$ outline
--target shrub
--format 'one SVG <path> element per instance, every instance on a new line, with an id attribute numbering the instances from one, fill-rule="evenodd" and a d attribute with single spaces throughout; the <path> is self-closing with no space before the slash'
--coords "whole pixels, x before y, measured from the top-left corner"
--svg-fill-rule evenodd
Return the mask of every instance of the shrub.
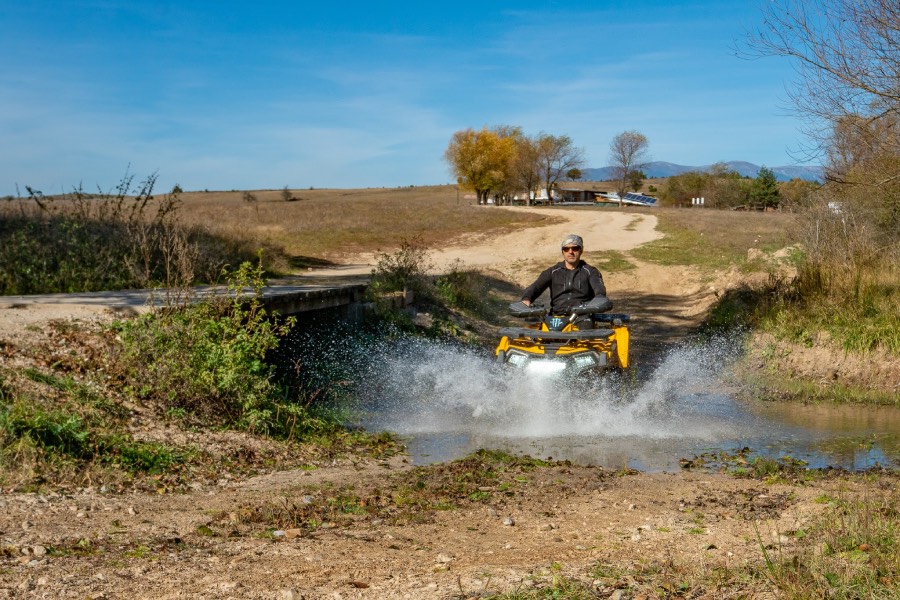
<path id="1" fill-rule="evenodd" d="M 244 260 L 253 255 L 212 237 L 199 227 L 184 227 L 179 216 L 181 201 L 176 190 L 160 197 L 153 196 L 156 174 L 135 185 L 133 176 L 127 173 L 114 192 L 90 194 L 80 187 L 60 196 L 47 196 L 37 190 L 27 187 L 28 197 L 11 199 L 0 206 L 0 295 L 96 291 L 164 286 L 170 288 L 184 287 L 198 281 L 212 281 L 227 261 Z"/>
<path id="2" fill-rule="evenodd" d="M 228 295 L 174 309 L 161 310 L 121 324 L 122 369 L 131 392 L 140 398 L 157 402 L 167 411 L 184 410 L 206 422 L 265 434 L 291 436 L 323 428 L 329 424 L 312 416 L 305 405 L 275 379 L 273 367 L 265 360 L 295 324 L 293 317 L 276 323 L 262 306 L 261 290 L 264 284 L 262 266 L 245 263 L 228 276 Z"/>
<path id="3" fill-rule="evenodd" d="M 483 275 L 477 271 L 465 268 L 461 261 L 457 261 L 451 267 L 448 272 L 435 278 L 434 284 L 438 298 L 453 308 L 467 310 L 479 315 L 487 314 L 488 283 Z"/>
<path id="4" fill-rule="evenodd" d="M 384 292 L 412 291 L 416 295 L 427 296 L 431 294 L 427 272 L 430 267 L 427 254 L 427 250 L 420 238 L 415 238 L 411 241 L 403 240 L 398 250 L 392 254 L 384 253 L 376 255 L 376 266 L 372 273 L 370 287 L 375 293 Z"/>

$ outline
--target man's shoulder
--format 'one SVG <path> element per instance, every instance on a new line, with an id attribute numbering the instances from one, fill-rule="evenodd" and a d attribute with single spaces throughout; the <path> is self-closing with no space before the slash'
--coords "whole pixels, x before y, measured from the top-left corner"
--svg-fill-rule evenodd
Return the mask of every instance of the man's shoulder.
<path id="1" fill-rule="evenodd" d="M 544 270 L 543 274 L 550 274 L 560 269 L 565 267 L 565 265 L 564 261 L 560 261 Z"/>

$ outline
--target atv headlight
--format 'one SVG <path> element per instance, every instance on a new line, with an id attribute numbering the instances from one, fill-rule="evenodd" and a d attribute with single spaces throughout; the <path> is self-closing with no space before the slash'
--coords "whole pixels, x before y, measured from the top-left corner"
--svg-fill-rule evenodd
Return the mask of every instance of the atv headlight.
<path id="1" fill-rule="evenodd" d="M 527 366 L 527 372 L 540 375 L 551 375 L 560 373 L 566 369 L 566 362 L 561 360 L 536 360 L 530 362 Z"/>
<path id="2" fill-rule="evenodd" d="M 599 363 L 598 358 L 595 353 L 591 352 L 590 353 L 586 353 L 575 356 L 573 360 L 574 360 L 575 366 L 580 369 L 590 368 L 595 366 Z"/>
<path id="3" fill-rule="evenodd" d="M 507 362 L 508 364 L 519 368 L 524 367 L 527 363 L 529 359 L 526 355 L 518 353 L 511 353 L 508 355 Z"/>

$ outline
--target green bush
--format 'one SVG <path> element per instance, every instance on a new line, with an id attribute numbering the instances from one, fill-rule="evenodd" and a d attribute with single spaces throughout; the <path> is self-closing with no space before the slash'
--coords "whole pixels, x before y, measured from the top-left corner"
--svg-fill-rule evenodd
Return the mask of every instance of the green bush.
<path id="1" fill-rule="evenodd" d="M 486 316 L 489 312 L 488 302 L 489 296 L 489 287 L 486 278 L 479 272 L 471 269 L 467 269 L 458 260 L 448 272 L 435 278 L 434 283 L 436 297 L 451 308 L 466 310 L 481 316 Z"/>
<path id="2" fill-rule="evenodd" d="M 412 291 L 416 296 L 431 296 L 431 291 L 427 272 L 430 267 L 428 260 L 427 249 L 419 238 L 402 241 L 399 249 L 393 253 L 383 253 L 376 256 L 376 266 L 373 270 L 370 285 L 372 290 L 375 294 L 390 292 Z"/>
<path id="3" fill-rule="evenodd" d="M 292 318 L 279 322 L 274 321 L 262 306 L 261 291 L 264 284 L 262 266 L 245 263 L 228 276 L 228 295 L 174 309 L 156 311 L 140 318 L 120 324 L 121 356 L 123 375 L 131 392 L 141 399 L 159 403 L 165 411 L 184 411 L 205 422 L 264 434 L 289 437 L 320 430 L 333 425 L 312 415 L 301 398 L 293 398 L 293 391 L 276 382 L 273 368 L 266 359 L 295 324 Z"/>

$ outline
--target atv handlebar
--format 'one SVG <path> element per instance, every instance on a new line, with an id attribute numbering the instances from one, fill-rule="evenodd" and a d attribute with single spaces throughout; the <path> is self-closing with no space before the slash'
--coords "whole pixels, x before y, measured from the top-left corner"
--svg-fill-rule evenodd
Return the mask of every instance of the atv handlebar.
<path id="1" fill-rule="evenodd" d="M 570 319 L 574 321 L 574 317 L 592 315 L 592 320 L 610 322 L 617 320 L 625 322 L 630 320 L 629 315 L 617 314 L 601 314 L 610 310 L 613 306 L 611 301 L 606 296 L 598 296 L 588 303 L 577 306 L 571 309 L 568 314 Z M 520 318 L 542 318 L 549 313 L 549 309 L 541 305 L 527 305 L 522 301 L 509 304 L 509 311 L 512 316 Z"/>
<path id="2" fill-rule="evenodd" d="M 512 316 L 522 318 L 536 317 L 540 318 L 544 316 L 548 313 L 548 309 L 542 305 L 532 306 L 524 304 L 525 303 L 520 301 L 509 304 L 509 311 Z"/>
<path id="3" fill-rule="evenodd" d="M 604 312 L 610 310 L 613 306 L 611 301 L 606 296 L 598 296 L 589 302 L 575 307 L 571 311 L 571 313 L 580 316 Z"/>

